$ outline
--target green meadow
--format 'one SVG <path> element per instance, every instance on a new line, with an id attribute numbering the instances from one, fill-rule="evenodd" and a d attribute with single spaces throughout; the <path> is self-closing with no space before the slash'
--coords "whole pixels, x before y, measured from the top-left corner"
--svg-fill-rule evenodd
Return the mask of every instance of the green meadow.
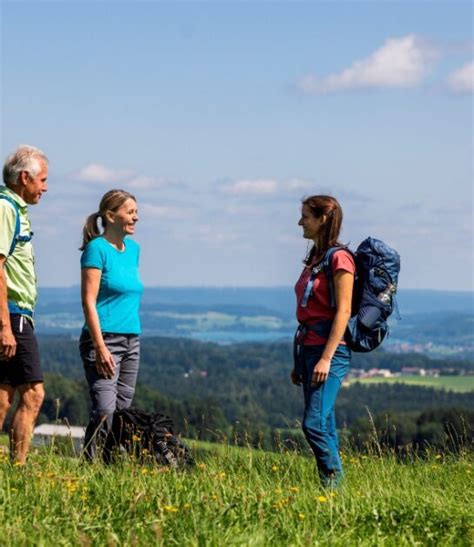
<path id="1" fill-rule="evenodd" d="M 463 393 L 474 391 L 474 375 L 464 376 L 437 376 L 439 377 L 412 375 L 407 375 L 394 378 L 369 378 L 358 380 L 353 380 L 364 384 L 387 383 L 402 383 L 412 385 L 424 386 L 439 389 L 443 389 L 458 392 L 465 392 Z"/>
<path id="2" fill-rule="evenodd" d="M 294 453 L 273 453 L 229 446 L 190 443 L 198 464 L 190 469 L 178 471 L 130 461 L 106 467 L 99 463 L 87 464 L 78 459 L 33 451 L 25 467 L 12 466 L 4 455 L 0 457 L 0 515 L 2 526 L 0 544 L 9 546 L 78 545 L 85 546 L 154 545 L 199 546 L 246 545 L 251 546 L 282 545 L 398 545 L 472 545 L 474 541 L 472 482 L 474 462 L 471 453 L 465 452 L 454 456 L 433 452 L 420 457 L 412 455 L 402 461 L 391 454 L 366 456 L 355 453 L 342 453 L 347 476 L 338 491 L 324 490 L 319 486 L 312 458 Z"/>

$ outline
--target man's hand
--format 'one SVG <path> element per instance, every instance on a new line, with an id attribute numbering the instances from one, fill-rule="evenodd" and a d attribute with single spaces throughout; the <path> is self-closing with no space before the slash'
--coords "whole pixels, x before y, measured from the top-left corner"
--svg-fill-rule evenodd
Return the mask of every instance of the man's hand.
<path id="1" fill-rule="evenodd" d="M 12 331 L 10 327 L 5 327 L 0 330 L 0 360 L 8 360 L 12 358 L 16 353 L 17 343 Z"/>
<path id="2" fill-rule="evenodd" d="M 106 378 L 113 378 L 116 366 L 116 364 L 113 357 L 109 351 L 106 346 L 96 350 L 96 368 L 98 373 Z"/>

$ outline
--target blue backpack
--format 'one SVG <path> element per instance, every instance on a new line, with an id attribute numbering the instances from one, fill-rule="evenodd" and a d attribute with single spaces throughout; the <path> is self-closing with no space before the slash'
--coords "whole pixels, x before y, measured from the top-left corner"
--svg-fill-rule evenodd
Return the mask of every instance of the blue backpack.
<path id="1" fill-rule="evenodd" d="M 397 252 L 380 240 L 368 237 L 360 244 L 355 254 L 345 247 L 334 247 L 328 250 L 323 260 L 314 268 L 301 303 L 303 307 L 307 304 L 308 299 L 311 295 L 313 280 L 320 271 L 324 270 L 329 282 L 329 293 L 331 306 L 336 307 L 334 283 L 331 265 L 332 257 L 336 251 L 344 249 L 352 254 L 356 265 L 351 318 L 348 324 L 344 338 L 349 348 L 356 352 L 368 352 L 378 347 L 387 335 L 389 329 L 387 320 L 395 308 L 399 319 L 398 308 L 395 298 L 400 268 L 400 257 Z M 312 330 L 328 335 L 332 321 L 325 325 L 307 326 L 305 331 Z"/>
<path id="2" fill-rule="evenodd" d="M 17 205 L 15 201 L 10 197 L 4 194 L 0 194 L 0 199 L 3 199 L 9 202 L 12 206 L 16 214 L 16 218 L 14 234 L 7 258 L 12 255 L 15 249 L 18 242 L 27 242 L 31 240 L 33 236 L 33 231 L 28 235 L 20 235 L 20 231 L 21 227 L 20 222 L 20 213 Z"/>

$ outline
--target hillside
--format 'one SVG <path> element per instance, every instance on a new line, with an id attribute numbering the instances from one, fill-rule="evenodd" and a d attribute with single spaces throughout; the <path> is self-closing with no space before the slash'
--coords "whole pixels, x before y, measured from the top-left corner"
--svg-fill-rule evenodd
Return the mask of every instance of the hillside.
<path id="1" fill-rule="evenodd" d="M 201 287 L 159 288 L 146 287 L 141 308 L 141 317 L 144 335 L 183 337 L 220 343 L 291 340 L 295 330 L 294 305 L 294 290 L 290 287 L 246 288 L 205 288 Z M 398 298 L 402 321 L 391 320 L 391 334 L 383 345 L 389 350 L 405 353 L 412 351 L 440 358 L 451 356 L 459 358 L 474 358 L 474 293 L 462 292 L 408 290 L 401 289 Z M 77 336 L 83 323 L 83 318 L 78 287 L 65 288 L 40 288 L 36 330 L 41 334 L 71 334 Z"/>
<path id="2" fill-rule="evenodd" d="M 212 439 L 249 434 L 256 445 L 273 446 L 275 434 L 296 441 L 302 437 L 299 428 L 302 410 L 301 390 L 290 383 L 291 347 L 288 343 L 222 345 L 203 343 L 185 339 L 143 338 L 139 382 L 135 399 L 136 405 L 170 414 L 176 422 L 178 430 L 198 438 Z M 449 430 L 447 423 L 455 422 L 456 429 L 465 430 L 459 419 L 468 420 L 467 431 L 470 436 L 470 424 L 474 422 L 474 392 L 461 393 L 411 385 L 395 384 L 366 385 L 355 383 L 341 391 L 336 409 L 339 427 L 344 428 L 347 436 L 357 438 L 362 445 L 370 432 L 369 411 L 375 420 L 385 424 L 382 431 L 397 423 L 397 435 L 391 444 L 402 445 L 413 442 L 443 446 Z M 77 350 L 77 340 L 64 337 L 40 337 L 44 368 L 49 373 L 46 380 L 47 397 L 42 410 L 42 420 L 51 421 L 57 415 L 56 400 L 61 400 L 59 415 L 73 423 L 86 423 L 89 399 Z M 472 371 L 473 363 L 468 361 L 433 361 L 421 355 L 400 355 L 377 351 L 366 356 L 354 356 L 353 367 L 384 368 L 396 371 L 405 366 L 446 367 L 455 372 Z"/>

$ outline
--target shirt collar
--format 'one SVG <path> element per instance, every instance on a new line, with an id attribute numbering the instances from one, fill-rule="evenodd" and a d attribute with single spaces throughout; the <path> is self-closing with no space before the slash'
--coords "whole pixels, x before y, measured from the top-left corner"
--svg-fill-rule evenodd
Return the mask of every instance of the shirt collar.
<path id="1" fill-rule="evenodd" d="M 10 188 L 6 186 L 0 186 L 0 192 L 7 195 L 16 202 L 18 206 L 22 209 L 26 210 L 27 208 L 27 204 L 23 199 L 22 197 L 18 195 L 15 191 Z"/>

